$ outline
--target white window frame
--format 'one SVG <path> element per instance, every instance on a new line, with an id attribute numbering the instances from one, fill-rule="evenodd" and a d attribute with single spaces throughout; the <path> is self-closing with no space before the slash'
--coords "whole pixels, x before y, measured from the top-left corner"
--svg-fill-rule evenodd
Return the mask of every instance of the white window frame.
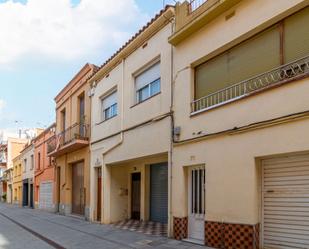
<path id="1" fill-rule="evenodd" d="M 100 98 L 101 104 L 101 120 L 104 121 L 108 120 L 118 115 L 118 107 L 117 94 L 117 90 L 114 90 L 104 96 Z M 111 96 L 111 95 L 116 94 L 116 102 L 113 104 L 106 107 L 104 107 L 104 100 L 105 100 Z M 107 111 L 112 111 L 114 110 L 114 113 L 111 114 L 111 116 L 106 116 Z M 115 109 L 113 109 L 114 107 Z"/>
<path id="2" fill-rule="evenodd" d="M 134 79 L 135 89 L 135 98 L 136 104 L 143 102 L 152 97 L 160 93 L 161 91 L 161 71 L 160 69 L 161 65 L 161 61 L 158 59 L 152 63 L 152 64 L 142 71 L 135 75 Z M 137 88 L 137 78 L 148 71 L 149 70 L 158 65 L 159 69 L 159 77 L 156 78 L 147 83 L 143 86 L 139 88 Z M 140 98 L 141 94 L 142 91 L 145 90 L 146 88 L 147 94 L 147 95 L 145 99 Z M 158 83 L 159 85 L 158 91 L 152 93 L 152 87 Z"/>

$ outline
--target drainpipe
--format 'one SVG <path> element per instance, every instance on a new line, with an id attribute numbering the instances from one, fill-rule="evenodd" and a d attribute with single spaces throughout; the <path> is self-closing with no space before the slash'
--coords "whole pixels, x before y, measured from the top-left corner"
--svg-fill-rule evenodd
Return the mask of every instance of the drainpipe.
<path id="1" fill-rule="evenodd" d="M 173 176 L 173 139 L 174 123 L 173 102 L 173 94 L 174 96 L 173 88 L 174 82 L 173 78 L 174 70 L 174 62 L 173 45 L 170 45 L 171 49 L 171 63 L 170 68 L 171 66 L 171 82 L 170 95 L 171 93 L 170 100 L 170 115 L 171 120 L 170 125 L 170 145 L 169 154 L 170 152 L 169 158 L 170 156 L 169 167 L 170 176 L 169 183 L 169 205 L 170 203 L 169 210 L 169 215 L 168 236 L 172 238 L 173 222 L 172 200 L 173 190 L 172 186 Z M 173 34 L 174 30 L 174 22 L 171 22 L 171 35 Z"/>

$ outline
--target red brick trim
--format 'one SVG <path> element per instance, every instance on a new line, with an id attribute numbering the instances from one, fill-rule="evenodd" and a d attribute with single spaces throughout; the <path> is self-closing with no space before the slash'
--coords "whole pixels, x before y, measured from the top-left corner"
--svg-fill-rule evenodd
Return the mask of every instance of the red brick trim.
<path id="1" fill-rule="evenodd" d="M 222 249 L 259 249 L 259 224 L 254 225 L 236 224 L 215 222 L 209 221 L 205 221 L 205 242 L 206 246 Z"/>
<path id="2" fill-rule="evenodd" d="M 176 240 L 180 240 L 184 239 L 188 237 L 188 219 L 187 217 L 177 218 L 179 217 L 174 217 L 173 221 L 173 225 L 174 237 Z"/>

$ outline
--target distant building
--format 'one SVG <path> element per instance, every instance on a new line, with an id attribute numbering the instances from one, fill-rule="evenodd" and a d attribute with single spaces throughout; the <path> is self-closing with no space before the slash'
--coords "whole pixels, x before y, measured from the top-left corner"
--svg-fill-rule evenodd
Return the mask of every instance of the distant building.
<path id="1" fill-rule="evenodd" d="M 22 204 L 22 191 L 23 187 L 22 180 L 22 173 L 23 169 L 22 168 L 21 155 L 19 155 L 12 160 L 13 164 L 13 168 L 12 172 L 13 172 L 12 184 L 13 198 L 12 202 L 13 204 L 21 206 Z"/>
<path id="2" fill-rule="evenodd" d="M 26 144 L 24 149 L 21 151 L 20 158 L 22 165 L 22 206 L 27 207 L 33 208 L 34 206 L 34 146 L 33 139 Z"/>
<path id="3" fill-rule="evenodd" d="M 56 179 L 55 177 L 56 171 L 56 167 L 55 163 L 54 158 L 48 155 L 48 142 L 55 134 L 55 123 L 46 129 L 39 135 L 33 140 L 34 144 L 34 186 L 35 192 L 34 196 L 35 208 L 53 212 L 59 210 L 55 202 L 56 196 L 56 187 L 55 183 Z M 32 158 L 31 160 L 31 166 L 32 164 Z"/>

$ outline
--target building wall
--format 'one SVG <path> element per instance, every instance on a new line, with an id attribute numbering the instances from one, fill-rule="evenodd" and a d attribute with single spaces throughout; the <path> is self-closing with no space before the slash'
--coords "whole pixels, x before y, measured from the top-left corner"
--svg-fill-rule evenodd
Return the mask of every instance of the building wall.
<path id="1" fill-rule="evenodd" d="M 166 162 L 170 148 L 171 119 L 169 114 L 171 103 L 171 55 L 172 49 L 167 40 L 172 32 L 172 24 L 164 24 L 161 28 L 153 29 L 154 35 L 147 39 L 143 46 L 139 47 L 128 56 L 122 59 L 120 63 L 97 82 L 92 100 L 91 170 L 91 219 L 94 220 L 96 216 L 97 187 L 96 180 L 96 173 L 97 167 L 102 167 L 103 181 L 103 203 L 102 222 L 107 223 L 114 222 L 131 217 L 130 207 L 130 176 L 133 171 L 142 171 L 142 180 L 141 219 L 148 220 L 149 194 L 146 190 L 146 164 L 150 162 Z M 135 105 L 135 74 L 143 69 L 160 57 L 161 85 L 161 92 L 141 103 Z M 108 120 L 102 122 L 102 111 L 101 98 L 107 95 L 117 88 L 118 115 Z M 128 191 L 127 195 L 122 193 Z"/>
<path id="2" fill-rule="evenodd" d="M 90 152 L 88 147 L 67 154 L 59 157 L 57 157 L 57 166 L 60 171 L 60 199 L 58 200 L 59 204 L 59 208 L 60 212 L 67 215 L 71 213 L 72 209 L 72 164 L 83 161 L 84 163 L 84 181 L 85 195 L 86 193 L 85 200 L 85 215 L 88 219 L 89 215 L 90 197 L 90 187 L 89 189 L 90 183 L 89 169 L 90 161 Z"/>
<path id="3" fill-rule="evenodd" d="M 13 159 L 13 182 L 12 186 L 13 190 L 13 203 L 18 205 L 22 205 L 22 173 L 23 171 L 22 162 L 20 158 L 20 156 L 17 157 Z"/>
<path id="4" fill-rule="evenodd" d="M 90 92 L 90 86 L 87 82 L 87 80 L 92 74 L 95 67 L 94 65 L 86 64 L 80 71 L 57 96 L 55 99 L 56 103 L 56 135 L 60 134 L 63 130 L 62 123 L 62 116 L 61 112 L 65 109 L 66 114 L 65 118 L 66 128 L 67 129 L 76 124 L 80 123 L 79 116 L 79 98 L 83 93 L 85 104 L 85 118 L 84 122 L 87 127 L 89 138 L 90 136 L 90 126 L 91 114 L 90 110 L 91 106 L 89 94 Z M 59 206 L 60 213 L 66 214 L 70 214 L 72 210 L 72 164 L 80 161 L 84 161 L 84 172 L 85 202 L 85 215 L 87 219 L 89 216 L 90 194 L 89 184 L 90 185 L 89 167 L 90 163 L 90 157 L 89 146 L 86 145 L 83 149 L 81 149 L 66 153 L 55 157 L 57 169 L 60 170 L 60 182 L 56 182 L 57 188 L 60 188 L 60 196 L 56 195 L 56 199 Z"/>
<path id="5" fill-rule="evenodd" d="M 34 161 L 34 147 L 35 146 L 31 145 L 23 151 L 22 150 L 21 159 L 23 166 L 23 170 L 22 179 L 33 179 L 34 175 L 34 168 L 35 164 Z M 31 156 L 33 156 L 33 165 L 31 165 Z M 25 159 L 26 161 L 26 166 L 25 163 Z"/>
<path id="6" fill-rule="evenodd" d="M 187 180 L 188 166 L 204 165 L 206 170 L 206 221 L 221 224 L 246 224 L 253 227 L 261 222 L 261 173 L 260 162 L 261 158 L 305 151 L 309 150 L 308 136 L 306 131 L 309 123 L 308 119 L 298 119 L 237 132 L 236 128 L 309 110 L 306 92 L 309 90 L 308 79 L 297 80 L 225 105 L 196 114 L 191 114 L 190 104 L 194 97 L 194 67 L 257 33 L 307 5 L 308 1 L 280 1 L 280 5 L 273 1 L 252 1 L 242 1 L 234 7 L 216 18 L 197 32 L 188 37 L 176 46 L 174 50 L 174 65 L 175 89 L 174 96 L 175 126 L 182 129 L 173 150 L 172 189 L 172 212 L 174 217 L 185 219 L 188 215 L 188 189 Z M 231 132 L 220 135 L 207 136 L 229 130 Z M 229 19 L 225 17 L 234 13 Z M 193 140 L 203 136 L 204 138 Z"/>
<path id="7" fill-rule="evenodd" d="M 34 195 L 34 199 L 35 207 L 39 207 L 39 195 L 40 187 L 42 182 L 54 182 L 53 186 L 55 186 L 55 170 L 54 159 L 47 155 L 47 142 L 55 133 L 55 126 L 51 126 L 41 133 L 34 141 L 34 158 L 35 162 L 34 179 L 34 188 L 35 192 Z M 53 210 L 49 211 L 56 211 L 57 209 L 55 203 L 56 195 L 55 191 L 55 187 L 53 189 Z M 40 152 L 41 157 L 40 164 L 38 161 L 38 155 Z"/>

